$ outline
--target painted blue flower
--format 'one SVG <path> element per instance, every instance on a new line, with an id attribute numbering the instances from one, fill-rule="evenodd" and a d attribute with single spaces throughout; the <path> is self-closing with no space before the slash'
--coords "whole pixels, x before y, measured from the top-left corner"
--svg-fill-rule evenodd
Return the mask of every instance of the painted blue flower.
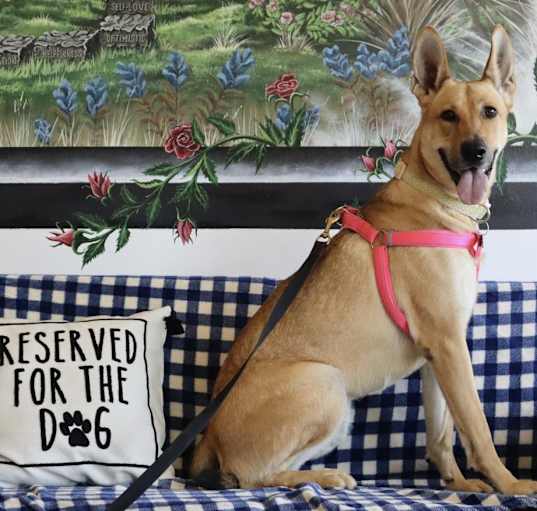
<path id="1" fill-rule="evenodd" d="M 371 51 L 363 43 L 358 46 L 356 59 L 354 65 L 355 69 L 366 79 L 372 79 L 382 72 L 387 72 L 397 77 L 402 77 L 407 76 L 410 72 L 410 43 L 408 37 L 408 32 L 407 27 L 403 26 L 394 33 L 388 42 L 386 48 L 377 52 Z"/>
<path id="2" fill-rule="evenodd" d="M 225 89 L 235 89 L 239 88 L 247 82 L 250 78 L 249 74 L 246 74 L 255 63 L 252 50 L 249 47 L 243 50 L 237 49 L 223 66 L 221 71 L 218 73 L 217 78 L 221 85 Z"/>
<path id="3" fill-rule="evenodd" d="M 305 114 L 304 123 L 304 127 L 307 128 L 309 127 L 314 128 L 317 126 L 320 120 L 320 108 L 318 105 L 314 105 L 314 106 L 308 109 Z"/>
<path id="4" fill-rule="evenodd" d="M 45 145 L 49 145 L 50 143 L 52 132 L 52 127 L 50 123 L 46 119 L 42 118 L 39 118 L 34 121 L 34 131 L 36 139 L 41 143 Z"/>
<path id="5" fill-rule="evenodd" d="M 78 96 L 76 91 L 72 87 L 69 81 L 64 78 L 60 83 L 59 87 L 53 91 L 53 96 L 59 109 L 67 115 L 71 115 L 78 107 L 77 100 L 78 102 Z"/>
<path id="6" fill-rule="evenodd" d="M 327 47 L 323 49 L 323 62 L 333 76 L 346 81 L 351 81 L 353 71 L 348 59 L 347 55 L 343 54 L 338 46 L 334 45 L 333 47 Z"/>
<path id="7" fill-rule="evenodd" d="M 396 31 L 388 43 L 386 51 L 390 57 L 385 60 L 390 73 L 397 77 L 403 77 L 409 75 L 411 68 L 410 42 L 408 36 L 408 29 L 404 26 Z"/>
<path id="8" fill-rule="evenodd" d="M 140 98 L 144 96 L 146 92 L 146 85 L 147 85 L 144 74 L 144 71 L 133 63 L 125 64 L 119 62 L 116 66 L 116 74 L 121 78 L 120 83 L 125 89 L 129 98 Z"/>
<path id="9" fill-rule="evenodd" d="M 108 100 L 108 85 L 102 77 L 96 77 L 86 83 L 84 90 L 86 94 L 86 108 L 89 115 L 94 119 L 98 113 L 106 104 Z"/>
<path id="10" fill-rule="evenodd" d="M 379 54 L 368 49 L 366 45 L 362 43 L 358 46 L 357 51 L 356 59 L 354 63 L 354 68 L 364 77 L 370 80 L 376 77 L 379 72 L 386 70 L 386 66 Z"/>
<path id="11" fill-rule="evenodd" d="M 183 55 L 177 52 L 171 52 L 168 58 L 168 63 L 162 71 L 163 75 L 176 91 L 184 84 L 188 77 L 189 71 Z"/>
<path id="12" fill-rule="evenodd" d="M 287 102 L 283 102 L 279 104 L 276 112 L 276 116 L 275 125 L 280 129 L 285 131 L 287 128 L 293 117 L 293 112 L 291 106 Z"/>

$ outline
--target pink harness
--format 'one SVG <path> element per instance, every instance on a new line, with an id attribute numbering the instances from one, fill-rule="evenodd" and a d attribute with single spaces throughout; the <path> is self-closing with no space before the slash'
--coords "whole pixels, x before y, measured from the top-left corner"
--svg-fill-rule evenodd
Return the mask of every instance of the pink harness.
<path id="1" fill-rule="evenodd" d="M 359 215 L 357 209 L 346 205 L 341 212 L 340 220 L 342 228 L 351 230 L 359 234 L 362 238 L 370 243 L 373 253 L 376 282 L 380 296 L 386 312 L 394 322 L 405 334 L 410 335 L 407 319 L 397 303 L 394 291 L 389 262 L 388 247 L 421 247 L 462 248 L 467 249 L 472 257 L 476 260 L 477 276 L 479 272 L 479 261 L 483 246 L 483 236 L 478 233 L 457 233 L 446 230 L 387 231 L 376 229 Z"/>

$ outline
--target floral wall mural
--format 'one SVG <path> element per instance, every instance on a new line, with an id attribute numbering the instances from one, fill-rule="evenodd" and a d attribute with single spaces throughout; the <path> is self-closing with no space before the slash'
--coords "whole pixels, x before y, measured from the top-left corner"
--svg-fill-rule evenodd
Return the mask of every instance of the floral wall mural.
<path id="1" fill-rule="evenodd" d="M 495 23 L 502 23 L 513 37 L 517 59 L 518 97 L 510 125 L 510 146 L 534 146 L 537 138 L 537 0 L 355 0 L 316 2 L 309 0 L 142 0 L 56 0 L 52 6 L 48 0 L 4 0 L 0 13 L 0 148 L 159 147 L 177 159 L 156 162 L 128 186 L 114 183 L 114 176 L 103 169 L 88 169 L 87 187 L 80 200 L 96 200 L 96 213 L 72 212 L 71 218 L 58 218 L 58 229 L 48 238 L 59 245 L 72 247 L 85 265 L 108 249 L 121 250 L 130 240 L 132 220 L 143 216 L 146 227 L 152 227 L 165 208 L 176 210 L 175 237 L 184 243 L 191 241 L 196 224 L 193 211 L 208 206 L 209 196 L 200 180 L 218 184 L 215 150 L 226 150 L 225 167 L 250 159 L 254 174 L 262 167 L 268 150 L 281 147 L 381 146 L 373 157 L 368 149 L 356 162 L 356 169 L 367 173 L 368 180 L 387 178 L 389 166 L 409 142 L 419 117 L 418 105 L 409 90 L 412 45 L 419 30 L 426 25 L 435 25 L 449 49 L 451 70 L 461 79 L 479 78 L 488 53 L 490 33 Z M 499 162 L 499 180 L 504 181 L 509 164 L 503 155 Z M 165 190 L 174 185 L 173 199 L 163 199 Z"/>
<path id="2" fill-rule="evenodd" d="M 418 118 L 417 105 L 407 90 L 412 42 L 422 26 L 432 24 L 440 31 L 450 50 L 453 68 L 460 78 L 478 77 L 486 54 L 491 27 L 502 22 L 514 38 L 522 87 L 521 99 L 536 104 L 536 92 L 529 87 L 537 50 L 536 0 L 359 0 L 316 2 L 308 0 L 204 0 L 178 2 L 171 0 L 60 0 L 51 5 L 46 0 L 26 1 L 5 0 L 0 11 L 0 146 L 158 146 L 163 143 L 171 126 L 196 119 L 209 141 L 218 133 L 207 119 L 216 113 L 235 123 L 241 134 L 261 135 L 267 111 L 267 85 L 283 75 L 292 75 L 308 98 L 311 110 L 310 133 L 300 143 L 321 146 L 378 144 L 379 138 L 408 140 Z M 520 101 L 516 114 L 518 123 L 530 131 L 537 112 Z M 286 123 L 289 113 L 285 106 L 270 114 L 276 123 Z"/>

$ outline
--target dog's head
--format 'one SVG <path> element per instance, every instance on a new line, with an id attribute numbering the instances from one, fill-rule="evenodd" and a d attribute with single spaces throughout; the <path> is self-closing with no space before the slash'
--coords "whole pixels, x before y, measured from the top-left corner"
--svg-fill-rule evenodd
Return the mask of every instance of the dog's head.
<path id="1" fill-rule="evenodd" d="M 413 90 L 423 110 L 418 135 L 419 150 L 428 173 L 450 193 L 458 195 L 463 202 L 470 204 L 482 202 L 488 195 L 495 180 L 495 158 L 507 141 L 507 119 L 512 107 L 515 85 L 513 74 L 513 52 L 509 36 L 500 25 L 493 30 L 491 51 L 482 78 L 478 80 L 465 82 L 456 80 L 451 77 L 445 48 L 437 32 L 431 27 L 423 28 L 416 41 L 413 54 Z"/>

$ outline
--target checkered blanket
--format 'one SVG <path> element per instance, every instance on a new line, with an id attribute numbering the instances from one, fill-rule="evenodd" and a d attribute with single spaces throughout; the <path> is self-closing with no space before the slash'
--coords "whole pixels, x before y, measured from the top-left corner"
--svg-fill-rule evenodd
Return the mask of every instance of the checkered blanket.
<path id="1" fill-rule="evenodd" d="M 169 337 L 166 344 L 165 409 L 170 438 L 174 438 L 208 401 L 212 383 L 235 335 L 274 288 L 275 282 L 269 279 L 229 278 L 31 276 L 0 276 L 0 317 L 71 320 L 99 314 L 125 315 L 170 304 L 185 324 L 186 335 Z M 291 490 L 280 488 L 249 491 L 206 492 L 180 489 L 180 480 L 162 481 L 136 504 L 139 509 L 200 509 L 254 509 L 267 508 L 288 510 L 317 508 L 400 509 L 474 509 L 511 509 L 537 506 L 537 498 L 518 498 L 495 495 L 459 494 L 443 490 L 437 472 L 425 462 L 425 427 L 418 374 L 414 374 L 381 393 L 371 395 L 355 403 L 353 428 L 338 449 L 309 465 L 313 467 L 337 467 L 352 473 L 362 484 L 356 491 L 325 491 L 313 484 Z M 477 385 L 498 451 L 508 468 L 521 477 L 537 478 L 537 430 L 536 409 L 537 283 L 480 283 L 480 292 L 468 333 Z M 119 492 L 122 488 L 102 487 L 48 488 L 34 487 L 0 492 L 0 509 L 97 509 Z M 465 467 L 464 453 L 457 439 L 454 451 L 461 465 Z M 177 461 L 178 476 L 182 475 L 182 460 Z"/>

